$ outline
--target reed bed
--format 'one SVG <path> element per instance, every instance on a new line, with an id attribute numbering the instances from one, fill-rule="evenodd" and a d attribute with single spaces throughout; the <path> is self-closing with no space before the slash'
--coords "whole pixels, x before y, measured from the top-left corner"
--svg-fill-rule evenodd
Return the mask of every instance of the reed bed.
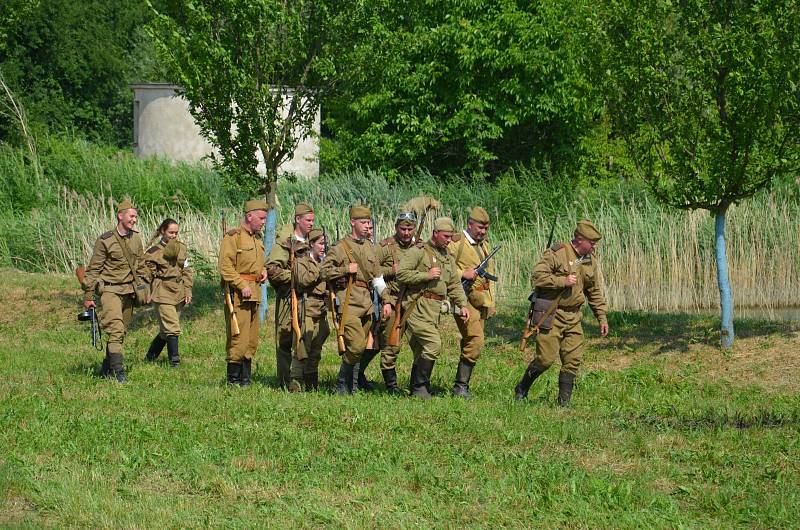
<path id="1" fill-rule="evenodd" d="M 719 306 L 713 243 L 713 217 L 706 211 L 680 211 L 668 209 L 644 197 L 629 200 L 623 197 L 612 200 L 604 199 L 573 203 L 561 211 L 555 237 L 556 241 L 568 241 L 576 219 L 590 217 L 606 235 L 597 250 L 602 267 L 607 297 L 612 307 L 619 310 L 676 311 L 707 309 Z M 729 210 L 727 236 L 730 274 L 736 306 L 772 308 L 800 306 L 800 240 L 796 226 L 800 206 L 779 193 L 765 193 Z M 63 190 L 56 207 L 0 216 L 0 260 L 7 265 L 29 270 L 67 272 L 88 260 L 96 237 L 113 226 L 113 202 L 110 197 L 83 195 Z M 338 227 L 341 236 L 347 231 L 347 206 L 363 198 L 373 205 L 380 238 L 391 234 L 396 207 L 410 197 L 408 189 L 387 186 L 359 187 L 358 180 L 351 189 L 322 181 L 287 184 L 281 192 L 278 225 L 290 222 L 293 203 L 303 199 L 316 206 L 317 223 L 334 236 Z M 552 221 L 548 214 L 534 212 L 524 225 L 493 226 L 490 232 L 492 243 L 504 245 L 496 260 L 499 297 L 506 303 L 522 303 L 530 290 L 530 271 L 543 250 Z M 189 205 L 180 203 L 168 208 L 142 209 L 139 224 L 145 244 L 165 215 L 175 218 L 181 223 L 182 237 L 193 251 L 196 268 L 213 277 L 221 231 L 219 214 L 224 211 L 231 227 L 242 217 L 238 209 L 223 205 L 212 213 L 200 212 Z M 467 213 L 464 204 L 443 202 L 442 214 L 451 215 L 462 226 Z M 359 197 L 359 189 L 369 189 L 369 196 Z"/>

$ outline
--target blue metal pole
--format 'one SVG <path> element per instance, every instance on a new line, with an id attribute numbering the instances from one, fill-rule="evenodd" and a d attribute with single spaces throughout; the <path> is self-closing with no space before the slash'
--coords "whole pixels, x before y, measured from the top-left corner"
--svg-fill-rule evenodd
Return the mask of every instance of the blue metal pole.
<path id="1" fill-rule="evenodd" d="M 725 209 L 715 214 L 715 250 L 717 266 L 717 276 L 720 295 L 721 317 L 721 330 L 720 345 L 723 349 L 732 347 L 734 339 L 733 312 L 733 299 L 728 270 L 725 235 L 725 226 L 727 207 Z"/>
<path id="2" fill-rule="evenodd" d="M 263 241 L 265 249 L 265 255 L 268 256 L 272 248 L 274 242 L 276 229 L 276 219 L 277 215 L 275 207 L 268 211 L 267 219 L 265 225 L 263 237 Z M 265 319 L 268 307 L 268 286 L 266 282 L 261 286 L 262 294 L 262 302 L 259 308 L 259 317 L 261 322 L 263 323 Z"/>

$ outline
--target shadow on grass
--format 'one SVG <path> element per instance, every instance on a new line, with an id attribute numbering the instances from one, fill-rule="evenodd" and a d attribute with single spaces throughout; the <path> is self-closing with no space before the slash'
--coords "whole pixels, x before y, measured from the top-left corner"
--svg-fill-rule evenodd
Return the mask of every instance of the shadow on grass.
<path id="1" fill-rule="evenodd" d="M 699 343 L 714 346 L 719 345 L 719 318 L 715 316 L 673 313 L 617 312 L 611 311 L 608 316 L 611 342 L 607 348 L 626 347 L 656 346 L 654 356 L 670 351 L 688 351 L 691 345 Z M 496 337 L 503 341 L 515 344 L 519 343 L 527 314 L 527 306 L 518 306 L 511 308 L 505 308 L 487 322 L 486 329 L 487 336 Z M 737 338 L 763 337 L 777 335 L 789 339 L 800 332 L 800 324 L 791 322 L 747 319 L 738 319 L 733 322 Z M 599 325 L 585 305 L 583 311 L 583 328 L 586 338 L 599 338 Z M 532 337 L 529 341 L 529 347 L 533 346 L 534 341 Z"/>

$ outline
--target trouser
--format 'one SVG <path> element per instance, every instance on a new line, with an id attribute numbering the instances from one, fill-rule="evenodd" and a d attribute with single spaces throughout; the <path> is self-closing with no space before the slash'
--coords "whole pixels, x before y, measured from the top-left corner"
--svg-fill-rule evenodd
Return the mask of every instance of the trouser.
<path id="1" fill-rule="evenodd" d="M 326 316 L 325 314 L 315 317 L 305 317 L 302 329 L 303 332 L 300 347 L 301 352 L 297 355 L 293 356 L 291 364 L 291 379 L 295 381 L 302 382 L 305 375 L 317 373 L 321 357 L 322 348 L 330 333 L 330 330 Z"/>
<path id="2" fill-rule="evenodd" d="M 553 321 L 553 327 L 549 330 L 541 330 L 536 337 L 536 353 L 533 361 L 544 370 L 548 369 L 558 357 L 561 362 L 561 372 L 577 375 L 578 370 L 582 361 L 582 353 L 584 346 L 582 326 L 579 313 L 563 315 L 567 319 L 562 319 L 562 312 L 560 309 Z"/>
<path id="3" fill-rule="evenodd" d="M 381 370 L 392 370 L 396 369 L 396 363 L 401 347 L 399 343 L 397 346 L 391 346 L 387 344 L 390 335 L 392 330 L 393 319 L 389 319 L 388 321 L 381 323 L 380 362 Z"/>
<path id="4" fill-rule="evenodd" d="M 352 314 L 347 316 L 347 319 L 343 322 L 344 326 L 343 332 L 346 349 L 343 355 L 343 361 L 348 364 L 353 365 L 358 364 L 365 349 L 370 327 L 372 322 L 371 313 L 365 315 L 357 316 Z"/>
<path id="5" fill-rule="evenodd" d="M 441 339 L 439 327 L 440 326 L 441 314 L 437 312 L 434 313 L 421 311 L 419 306 L 416 311 L 409 317 L 406 323 L 406 334 L 409 340 L 409 345 L 412 350 L 415 364 L 420 358 L 432 361 L 437 361 L 441 348 Z"/>
<path id="6" fill-rule="evenodd" d="M 105 291 L 100 296 L 102 310 L 99 314 L 100 325 L 104 333 L 106 334 L 107 352 L 111 354 L 123 354 L 123 343 L 126 335 L 126 331 L 132 319 L 135 297 L 133 293 L 125 294 L 121 294 Z"/>
<path id="7" fill-rule="evenodd" d="M 179 336 L 181 333 L 180 320 L 180 313 L 185 303 L 172 304 L 153 302 L 158 316 L 159 326 L 159 335 L 163 340 L 168 336 Z"/>
<path id="8" fill-rule="evenodd" d="M 231 317 L 227 305 L 225 308 L 226 330 L 227 339 L 226 344 L 227 362 L 239 364 L 245 359 L 250 360 L 254 358 L 259 342 L 259 336 L 260 322 L 258 314 L 259 303 L 256 301 L 242 301 L 237 305 L 233 307 L 237 318 L 240 331 L 239 335 L 233 337 L 230 331 Z"/>
<path id="9" fill-rule="evenodd" d="M 469 312 L 469 318 L 466 323 L 456 314 L 455 320 L 461 335 L 460 348 L 460 360 L 472 365 L 476 364 L 481 354 L 485 341 L 485 336 L 484 332 L 487 312 L 486 308 L 482 309 L 478 309 L 470 305 L 466 305 Z"/>
<path id="10" fill-rule="evenodd" d="M 291 372 L 293 341 L 293 333 L 291 325 L 291 303 L 289 297 L 278 297 L 276 303 L 275 325 L 276 341 L 276 375 L 280 386 L 287 386 L 290 380 Z"/>

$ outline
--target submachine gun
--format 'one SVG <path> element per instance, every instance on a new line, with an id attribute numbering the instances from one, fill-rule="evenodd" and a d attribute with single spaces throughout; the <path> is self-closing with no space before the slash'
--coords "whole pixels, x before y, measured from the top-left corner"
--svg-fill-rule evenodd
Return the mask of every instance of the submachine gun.
<path id="1" fill-rule="evenodd" d="M 96 309 L 93 307 L 78 314 L 77 320 L 82 322 L 87 321 L 91 322 L 90 335 L 91 333 L 91 341 L 93 348 L 99 351 L 103 351 L 101 336 L 102 334 L 98 323 Z M 84 286 L 85 267 L 81 266 L 75 269 L 76 276 L 81 286 Z"/>
<path id="2" fill-rule="evenodd" d="M 487 281 L 497 282 L 498 280 L 497 276 L 490 274 L 487 269 L 490 261 L 493 257 L 500 249 L 502 245 L 497 245 L 492 250 L 480 263 L 475 269 L 476 277 L 480 277 Z M 469 280 L 465 279 L 461 282 L 464 290 L 467 295 L 476 279 Z"/>

